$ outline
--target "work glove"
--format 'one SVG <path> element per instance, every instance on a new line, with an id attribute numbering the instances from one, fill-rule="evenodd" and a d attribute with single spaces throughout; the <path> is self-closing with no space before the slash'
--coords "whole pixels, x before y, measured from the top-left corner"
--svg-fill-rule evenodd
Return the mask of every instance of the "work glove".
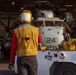
<path id="1" fill-rule="evenodd" d="M 14 68 L 13 67 L 13 63 L 10 63 L 8 67 L 10 69 Z"/>
<path id="2" fill-rule="evenodd" d="M 46 50 L 46 46 L 39 46 L 38 49 L 44 51 Z"/>
<path id="3" fill-rule="evenodd" d="M 46 51 L 44 50 L 46 50 L 46 46 L 42 46 L 42 44 L 40 43 L 38 43 L 38 50 Z"/>

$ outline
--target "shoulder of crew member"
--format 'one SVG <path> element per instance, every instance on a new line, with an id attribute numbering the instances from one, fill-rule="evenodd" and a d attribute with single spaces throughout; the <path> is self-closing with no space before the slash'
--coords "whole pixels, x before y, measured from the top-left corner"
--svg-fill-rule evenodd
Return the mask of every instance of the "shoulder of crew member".
<path id="1" fill-rule="evenodd" d="M 72 43 L 75 44 L 76 44 L 76 39 L 72 39 Z"/>

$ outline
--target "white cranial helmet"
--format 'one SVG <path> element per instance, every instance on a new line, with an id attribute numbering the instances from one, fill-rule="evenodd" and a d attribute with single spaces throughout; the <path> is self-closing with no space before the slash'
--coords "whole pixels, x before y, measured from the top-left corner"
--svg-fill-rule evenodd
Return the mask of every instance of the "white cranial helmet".
<path id="1" fill-rule="evenodd" d="M 21 14 L 20 16 L 21 22 L 26 22 L 31 23 L 32 17 L 32 13 L 28 10 L 24 10 Z"/>

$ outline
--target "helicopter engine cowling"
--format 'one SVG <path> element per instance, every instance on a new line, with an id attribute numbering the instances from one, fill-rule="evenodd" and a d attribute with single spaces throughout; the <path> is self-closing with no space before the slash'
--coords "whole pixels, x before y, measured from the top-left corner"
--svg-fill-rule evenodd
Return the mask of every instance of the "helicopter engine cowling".
<path id="1" fill-rule="evenodd" d="M 37 11 L 35 15 L 36 15 L 37 19 L 38 17 L 47 18 L 54 18 L 54 15 L 52 11 L 46 10 L 40 10 L 38 11 Z"/>

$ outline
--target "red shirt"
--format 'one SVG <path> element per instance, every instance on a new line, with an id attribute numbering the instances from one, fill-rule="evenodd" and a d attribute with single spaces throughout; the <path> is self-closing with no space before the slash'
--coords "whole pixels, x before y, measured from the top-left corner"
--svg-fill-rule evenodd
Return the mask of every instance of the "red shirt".
<path id="1" fill-rule="evenodd" d="M 16 52 L 17 48 L 17 38 L 14 32 L 12 34 L 12 44 L 10 54 L 10 63 L 13 63 L 15 59 Z M 42 38 L 39 30 L 38 34 L 39 32 L 38 37 L 38 43 L 41 43 L 42 42 Z"/>

